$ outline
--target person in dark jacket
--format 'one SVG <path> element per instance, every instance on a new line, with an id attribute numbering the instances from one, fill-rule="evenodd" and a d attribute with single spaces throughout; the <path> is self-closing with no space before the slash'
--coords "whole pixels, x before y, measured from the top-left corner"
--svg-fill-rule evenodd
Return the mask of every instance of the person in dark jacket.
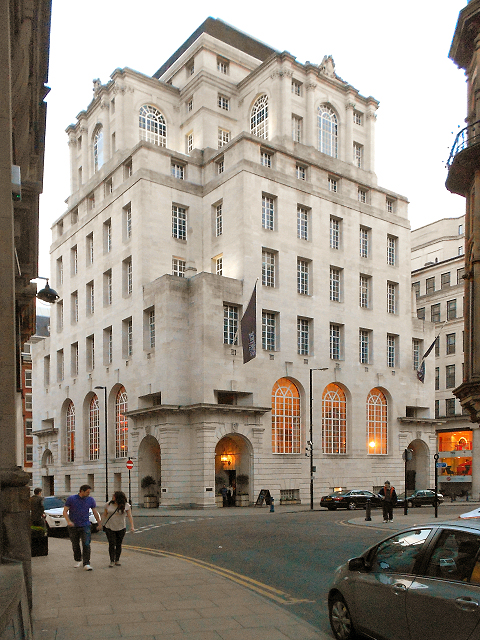
<path id="1" fill-rule="evenodd" d="M 397 501 L 397 495 L 394 487 L 392 487 L 390 483 L 387 479 L 384 484 L 384 487 L 380 490 L 379 495 L 382 499 L 383 515 L 383 522 L 385 523 L 393 520 L 393 507 Z"/>
<path id="2" fill-rule="evenodd" d="M 30 499 L 31 525 L 34 526 L 44 527 L 45 525 L 44 502 L 43 504 L 42 488 L 34 488 L 34 495 Z"/>

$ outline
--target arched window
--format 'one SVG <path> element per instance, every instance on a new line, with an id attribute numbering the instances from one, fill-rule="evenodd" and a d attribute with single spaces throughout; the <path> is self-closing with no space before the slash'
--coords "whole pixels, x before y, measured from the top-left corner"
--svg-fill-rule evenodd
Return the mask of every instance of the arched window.
<path id="1" fill-rule="evenodd" d="M 99 460 L 100 442 L 100 409 L 97 395 L 94 395 L 91 400 L 89 410 L 89 460 Z"/>
<path id="2" fill-rule="evenodd" d="M 274 453 L 300 453 L 300 403 L 299 392 L 296 386 L 289 380 L 285 378 L 281 378 L 275 384 L 272 390 L 272 449 Z"/>
<path id="3" fill-rule="evenodd" d="M 338 385 L 331 383 L 325 387 L 322 397 L 322 453 L 346 454 L 346 399 L 344 391 Z"/>
<path id="4" fill-rule="evenodd" d="M 101 126 L 99 126 L 94 133 L 93 142 L 94 169 L 95 173 L 102 167 L 104 163 L 103 144 L 103 130 Z"/>
<path id="5" fill-rule="evenodd" d="M 167 135 L 166 122 L 164 117 L 159 110 L 154 107 L 147 105 L 141 107 L 139 114 L 140 139 L 150 142 L 162 147 L 166 147 L 167 140 L 166 135 Z"/>
<path id="6" fill-rule="evenodd" d="M 124 387 L 121 387 L 117 394 L 115 402 L 115 423 L 116 431 L 115 446 L 116 458 L 128 457 L 128 420 L 124 413 L 128 410 L 128 404 L 126 391 Z"/>
<path id="7" fill-rule="evenodd" d="M 367 449 L 369 454 L 387 454 L 387 401 L 385 396 L 381 390 L 377 388 L 373 388 L 368 394 L 366 406 L 367 432 Z"/>
<path id="8" fill-rule="evenodd" d="M 338 156 L 338 121 L 335 112 L 327 105 L 321 105 L 318 109 L 318 150 L 325 154 L 337 158 Z"/>
<path id="9" fill-rule="evenodd" d="M 263 95 L 258 98 L 253 106 L 251 113 L 250 132 L 254 135 L 264 139 L 268 139 L 268 99 L 266 95 Z"/>
<path id="10" fill-rule="evenodd" d="M 66 415 L 66 462 L 74 462 L 75 456 L 75 410 L 74 403 L 70 402 L 67 408 Z"/>

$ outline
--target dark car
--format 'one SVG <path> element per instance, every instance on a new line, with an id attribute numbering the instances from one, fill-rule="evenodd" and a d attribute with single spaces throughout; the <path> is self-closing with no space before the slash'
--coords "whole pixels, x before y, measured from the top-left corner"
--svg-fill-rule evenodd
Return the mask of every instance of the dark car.
<path id="1" fill-rule="evenodd" d="M 381 505 L 381 500 L 379 496 L 367 490 L 345 490 L 334 492 L 321 498 L 320 505 L 321 507 L 325 507 L 330 510 L 334 510 L 338 508 L 345 508 L 353 510 L 359 508 L 365 508 L 367 503 L 367 499 L 370 499 L 370 503 L 372 507 Z"/>
<path id="2" fill-rule="evenodd" d="M 409 508 L 414 507 L 420 507 L 424 505 L 435 506 L 435 491 L 431 490 L 415 490 L 415 491 L 407 493 L 407 505 Z M 396 507 L 397 506 L 404 506 L 405 492 L 398 496 Z M 437 500 L 438 504 L 442 503 L 445 499 L 441 493 L 437 493 Z"/>
<path id="3" fill-rule="evenodd" d="M 337 569 L 328 598 L 330 623 L 336 640 L 351 640 L 359 633 L 371 638 L 389 640 L 437 640 L 447 634 L 456 640 L 478 640 L 480 636 L 480 522 L 454 522 L 420 525 L 387 538 Z"/>

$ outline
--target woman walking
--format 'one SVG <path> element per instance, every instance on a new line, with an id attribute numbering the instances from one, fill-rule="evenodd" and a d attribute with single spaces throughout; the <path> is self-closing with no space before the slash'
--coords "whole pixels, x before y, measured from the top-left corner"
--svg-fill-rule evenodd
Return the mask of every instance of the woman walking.
<path id="1" fill-rule="evenodd" d="M 109 544 L 109 550 L 110 562 L 109 567 L 120 566 L 120 557 L 122 549 L 122 542 L 126 532 L 126 516 L 128 516 L 130 527 L 130 531 L 134 532 L 134 525 L 130 505 L 127 501 L 124 493 L 120 491 L 115 491 L 112 496 L 112 500 L 105 505 L 102 521 L 104 530 L 107 536 Z"/>

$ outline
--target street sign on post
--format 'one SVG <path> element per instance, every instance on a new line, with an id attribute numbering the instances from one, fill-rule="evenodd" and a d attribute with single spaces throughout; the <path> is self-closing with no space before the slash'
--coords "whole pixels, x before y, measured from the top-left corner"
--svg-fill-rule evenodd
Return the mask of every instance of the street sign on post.
<path id="1" fill-rule="evenodd" d="M 126 463 L 126 466 L 129 471 L 132 470 L 134 465 L 132 460 L 129 459 Z"/>
<path id="2" fill-rule="evenodd" d="M 443 462 L 437 462 L 436 465 L 437 468 L 445 468 L 447 467 L 447 463 Z"/>

